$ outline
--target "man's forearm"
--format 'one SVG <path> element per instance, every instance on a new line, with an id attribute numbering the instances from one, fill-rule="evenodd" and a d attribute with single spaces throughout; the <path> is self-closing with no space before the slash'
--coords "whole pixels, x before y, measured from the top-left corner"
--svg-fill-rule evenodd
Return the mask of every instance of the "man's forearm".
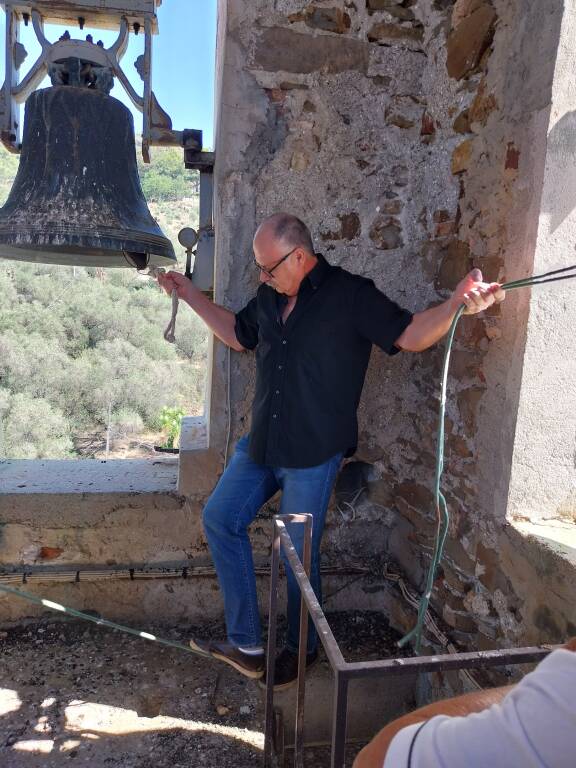
<path id="1" fill-rule="evenodd" d="M 226 344 L 237 351 L 244 351 L 244 347 L 239 342 L 236 336 L 235 329 L 235 314 L 221 306 L 216 304 L 209 299 L 194 285 L 191 282 L 184 299 L 186 302 L 202 319 L 219 339 Z"/>
<path id="2" fill-rule="evenodd" d="M 413 315 L 412 321 L 408 327 L 398 339 L 395 345 L 406 351 L 420 352 L 432 346 L 442 338 L 448 331 L 459 306 L 452 298 L 435 307 Z"/>

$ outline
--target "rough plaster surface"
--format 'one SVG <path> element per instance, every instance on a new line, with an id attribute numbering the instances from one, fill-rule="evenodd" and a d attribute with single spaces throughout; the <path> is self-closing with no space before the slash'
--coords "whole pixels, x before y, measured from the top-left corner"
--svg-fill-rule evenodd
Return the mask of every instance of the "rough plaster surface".
<path id="1" fill-rule="evenodd" d="M 228 2 L 228 33 L 223 74 L 218 181 L 220 259 L 234 243 L 223 271 L 222 297 L 235 309 L 252 297 L 256 287 L 249 256 L 251 235 L 264 215 L 288 208 L 309 222 L 317 247 L 333 262 L 370 277 L 393 298 L 415 310 L 443 299 L 470 267 L 479 266 L 489 280 L 529 275 L 534 267 L 554 77 L 571 66 L 556 55 L 570 38 L 567 18 L 572 12 L 561 3 L 481 2 L 483 16 L 470 23 L 470 3 L 419 1 L 400 19 L 385 10 L 371 12 L 363 2 Z M 450 378 L 445 489 L 453 516 L 443 575 L 432 602 L 458 642 L 476 646 L 561 639 L 571 628 L 568 583 L 562 589 L 555 624 L 533 620 L 546 594 L 533 587 L 540 577 L 526 571 L 533 545 L 506 526 L 513 451 L 531 455 L 535 424 L 515 424 L 526 383 L 523 371 L 529 316 L 538 327 L 538 296 L 511 294 L 507 304 L 485 317 L 464 319 L 458 332 Z M 415 585 L 421 586 L 433 535 L 432 485 L 441 349 L 389 359 L 374 351 L 361 405 L 359 459 L 367 463 L 359 485 L 366 488 L 354 512 L 342 505 L 329 518 L 325 545 L 331 557 L 384 555 L 396 560 Z M 573 455 L 573 420 L 552 410 L 546 420 L 550 431 L 560 424 L 561 457 L 544 435 L 532 463 L 566 479 Z M 254 370 L 249 356 L 232 355 L 233 437 L 247 429 Z M 564 337 L 553 347 L 568 411 L 575 401 L 570 386 L 575 374 Z M 552 293 L 545 327 L 539 330 L 540 349 L 559 317 Z M 527 496 L 543 476 L 535 474 L 517 484 Z M 555 567 L 569 579 L 571 564 L 555 559 Z M 351 20 L 336 30 L 344 12 Z M 333 62 L 339 45 L 343 56 Z"/>
<path id="2" fill-rule="evenodd" d="M 509 279 L 571 261 L 572 195 L 573 10 L 558 0 L 543 3 L 480 0 L 484 26 L 470 23 L 470 4 L 462 0 L 420 0 L 371 11 L 365 2 L 221 0 L 218 30 L 218 117 L 215 182 L 216 254 L 216 300 L 236 311 L 253 296 L 257 284 L 251 260 L 251 240 L 258 221 L 278 209 L 289 209 L 308 221 L 318 249 L 332 262 L 373 278 L 390 296 L 413 310 L 442 300 L 471 266 L 479 266 L 489 279 Z M 571 559 L 505 522 L 510 515 L 548 517 L 574 514 L 574 362 L 569 352 L 575 311 L 566 290 L 543 293 L 518 292 L 486 317 L 464 318 L 457 334 L 450 377 L 444 490 L 453 516 L 442 574 L 433 597 L 433 608 L 454 642 L 473 647 L 561 640 L 576 628 L 573 606 L 573 565 Z M 418 355 L 373 353 L 360 410 L 360 443 L 355 468 L 345 470 L 351 493 L 337 496 L 328 518 L 324 552 L 331 562 L 395 563 L 415 588 L 421 588 L 434 533 L 432 489 L 441 348 Z M 204 550 L 198 517 L 201 504 L 218 476 L 227 435 L 226 389 L 230 359 L 231 445 L 249 426 L 254 364 L 251 354 L 228 353 L 214 343 L 209 408 L 209 450 L 185 453 L 181 470 L 194 512 L 189 518 L 170 493 L 163 500 L 175 524 L 162 523 L 157 497 L 141 496 L 141 516 L 120 512 L 117 525 L 134 532 L 136 552 Z M 378 586 L 352 585 L 339 596 L 356 604 L 366 597 L 389 612 L 396 627 L 407 628 L 414 617 L 384 578 Z M 37 519 L 30 534 L 13 529 L 11 555 L 28 539 L 39 541 Z M 95 495 L 83 501 L 97 526 L 104 523 Z M 264 556 L 268 547 L 267 532 L 257 531 L 256 552 Z M 97 534 L 85 557 L 101 557 Z M 125 555 L 123 537 L 109 543 Z"/>

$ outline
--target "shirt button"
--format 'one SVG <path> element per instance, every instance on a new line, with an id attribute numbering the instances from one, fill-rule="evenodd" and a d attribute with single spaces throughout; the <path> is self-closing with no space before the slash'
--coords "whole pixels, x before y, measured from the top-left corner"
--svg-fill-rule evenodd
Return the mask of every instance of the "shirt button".
<path id="1" fill-rule="evenodd" d="M 287 344 L 287 340 L 282 340 L 282 344 L 285 345 Z"/>
<path id="2" fill-rule="evenodd" d="M 277 414 L 275 412 L 273 415 L 274 420 L 275 419 L 277 418 Z"/>
<path id="3" fill-rule="evenodd" d="M 276 390 L 275 393 L 277 395 L 281 394 L 280 393 L 280 390 Z"/>
<path id="4" fill-rule="evenodd" d="M 284 367 L 281 365 L 282 364 L 278 365 L 278 369 L 280 370 Z"/>

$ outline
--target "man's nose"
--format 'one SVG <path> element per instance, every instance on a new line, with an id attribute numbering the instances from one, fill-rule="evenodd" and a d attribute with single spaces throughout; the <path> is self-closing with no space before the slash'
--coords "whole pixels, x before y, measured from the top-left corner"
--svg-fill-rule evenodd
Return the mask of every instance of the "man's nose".
<path id="1" fill-rule="evenodd" d="M 259 277 L 260 282 L 263 283 L 267 283 L 271 279 L 269 275 L 267 275 L 264 271 L 260 270 Z"/>

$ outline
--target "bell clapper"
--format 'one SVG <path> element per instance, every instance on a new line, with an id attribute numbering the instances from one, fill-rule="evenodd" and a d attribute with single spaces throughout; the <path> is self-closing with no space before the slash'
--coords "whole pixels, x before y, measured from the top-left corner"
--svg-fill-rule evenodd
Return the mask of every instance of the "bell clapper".
<path id="1" fill-rule="evenodd" d="M 198 233 L 192 228 L 183 228 L 178 235 L 178 239 L 180 243 L 186 250 L 186 265 L 185 276 L 192 281 L 191 259 L 194 252 L 194 246 L 197 244 L 199 237 Z M 171 295 L 172 301 L 172 315 L 169 323 L 164 333 L 164 339 L 170 343 L 175 343 L 175 325 L 179 302 L 177 291 L 173 290 Z M 147 275 L 153 279 L 157 279 L 159 275 L 165 273 L 166 269 L 153 265 L 149 265 Z"/>

